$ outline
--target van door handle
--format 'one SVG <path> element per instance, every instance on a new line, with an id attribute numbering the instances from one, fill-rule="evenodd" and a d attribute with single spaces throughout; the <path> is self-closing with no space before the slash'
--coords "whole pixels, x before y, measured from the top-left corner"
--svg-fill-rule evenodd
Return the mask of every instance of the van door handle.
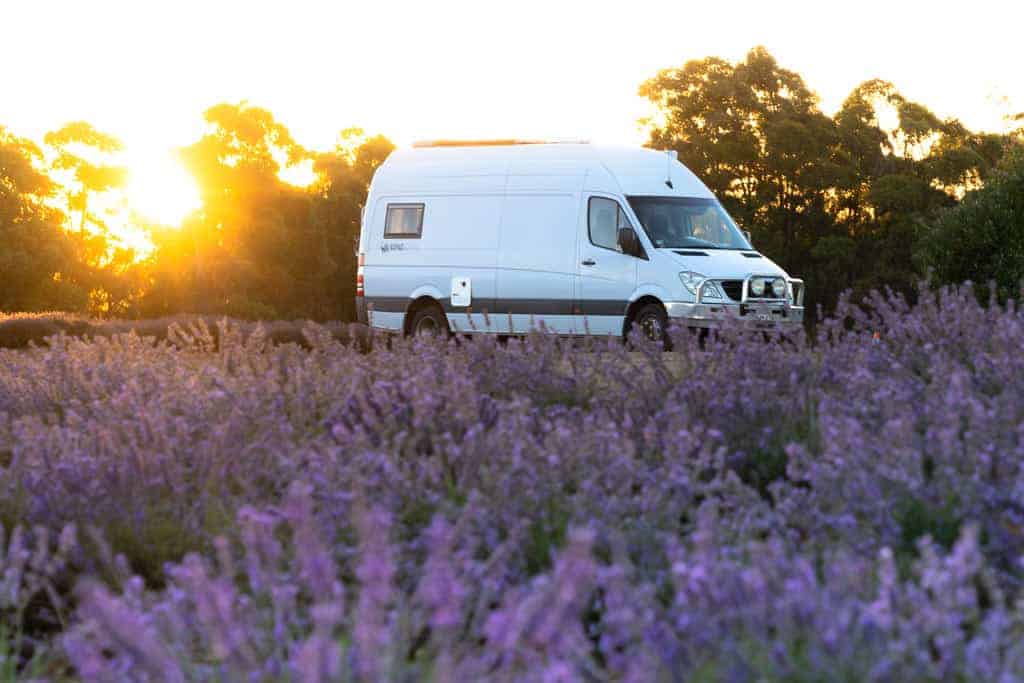
<path id="1" fill-rule="evenodd" d="M 582 261 L 582 265 L 587 266 L 592 266 L 596 265 L 596 261 L 595 260 L 589 258 Z"/>

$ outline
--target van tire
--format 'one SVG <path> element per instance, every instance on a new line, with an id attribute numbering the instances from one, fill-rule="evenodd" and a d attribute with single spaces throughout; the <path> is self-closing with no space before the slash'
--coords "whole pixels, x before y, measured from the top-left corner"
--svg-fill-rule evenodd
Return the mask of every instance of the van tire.
<path id="1" fill-rule="evenodd" d="M 668 318 L 664 307 L 657 303 L 647 303 L 641 307 L 634 313 L 629 327 L 630 331 L 635 326 L 642 336 L 652 342 L 661 343 L 665 350 L 671 350 L 671 341 L 668 334 Z"/>
<path id="2" fill-rule="evenodd" d="M 416 310 L 412 315 L 409 327 L 409 336 L 427 335 L 446 336 L 450 334 L 448 322 L 444 311 L 436 304 L 422 307 Z"/>

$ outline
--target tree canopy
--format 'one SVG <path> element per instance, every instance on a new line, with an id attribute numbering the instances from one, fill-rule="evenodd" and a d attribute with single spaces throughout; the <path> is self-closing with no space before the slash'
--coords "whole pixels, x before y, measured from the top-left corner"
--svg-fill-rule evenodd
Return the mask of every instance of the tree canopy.
<path id="1" fill-rule="evenodd" d="M 1024 285 L 1024 147 L 1010 153 L 982 187 L 967 194 L 961 203 L 943 212 L 922 231 L 918 252 L 921 267 L 939 282 L 960 282 L 971 280 L 983 286 L 976 291 L 983 296 L 987 290 L 983 285 L 995 284 L 995 293 L 1000 300 L 1019 297 Z"/>
<path id="2" fill-rule="evenodd" d="M 37 145 L 0 127 L 0 310 L 27 311 L 39 310 L 80 309 L 86 304 L 87 293 L 75 279 L 80 276 L 79 243 L 63 229 L 65 215 L 49 204 L 58 190 L 57 186 L 43 170 L 43 152 Z"/>

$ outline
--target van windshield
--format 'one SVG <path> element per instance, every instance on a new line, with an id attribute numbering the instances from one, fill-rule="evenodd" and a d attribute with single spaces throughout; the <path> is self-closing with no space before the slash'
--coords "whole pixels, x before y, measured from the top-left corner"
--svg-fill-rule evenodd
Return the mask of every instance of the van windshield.
<path id="1" fill-rule="evenodd" d="M 717 200 L 701 198 L 634 196 L 627 199 L 655 248 L 733 249 L 744 250 L 752 248 L 743 234 Z"/>

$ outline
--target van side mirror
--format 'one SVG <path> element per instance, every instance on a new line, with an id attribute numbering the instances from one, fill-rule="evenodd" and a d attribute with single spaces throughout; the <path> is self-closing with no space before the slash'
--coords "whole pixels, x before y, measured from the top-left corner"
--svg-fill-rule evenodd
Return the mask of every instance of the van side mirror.
<path id="1" fill-rule="evenodd" d="M 639 258 L 646 258 L 646 255 L 635 231 L 631 228 L 620 228 L 617 233 L 617 241 L 624 254 Z"/>
<path id="2" fill-rule="evenodd" d="M 753 242 L 751 234 L 752 233 L 748 230 L 742 230 L 742 233 L 750 245 L 753 246 Z"/>

